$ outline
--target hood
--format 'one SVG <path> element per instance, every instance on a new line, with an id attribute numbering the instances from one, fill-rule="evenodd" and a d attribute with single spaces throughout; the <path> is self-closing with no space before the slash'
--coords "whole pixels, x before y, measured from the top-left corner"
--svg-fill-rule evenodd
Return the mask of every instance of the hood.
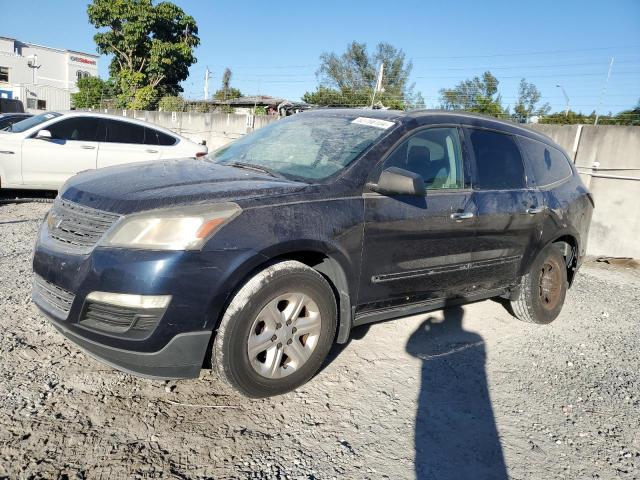
<path id="1" fill-rule="evenodd" d="M 241 204 L 245 201 L 261 197 L 289 194 L 303 189 L 307 184 L 274 177 L 259 172 L 216 164 L 206 160 L 180 159 L 128 164 L 83 172 L 71 178 L 61 190 L 61 196 L 70 201 L 94 208 L 123 214 L 152 209 L 198 203 L 233 201 Z"/>

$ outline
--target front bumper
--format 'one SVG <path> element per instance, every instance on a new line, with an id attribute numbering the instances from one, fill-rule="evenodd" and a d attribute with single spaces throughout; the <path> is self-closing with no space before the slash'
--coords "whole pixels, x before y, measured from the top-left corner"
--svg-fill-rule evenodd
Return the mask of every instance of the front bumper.
<path id="1" fill-rule="evenodd" d="M 211 332 L 193 332 L 178 334 L 160 350 L 156 352 L 139 352 L 107 346 L 87 339 L 75 333 L 54 318 L 45 310 L 40 308 L 48 317 L 53 325 L 59 332 L 78 346 L 89 355 L 98 360 L 122 371 L 146 378 L 163 379 L 196 378 L 201 370 L 204 356 L 211 336 Z"/>
<path id="2" fill-rule="evenodd" d="M 34 288 L 33 301 L 49 318 L 57 330 L 92 356 L 121 370 L 145 377 L 164 379 L 197 377 L 203 364 L 214 326 L 229 293 L 228 272 L 252 252 L 239 250 L 186 251 L 147 251 L 96 247 L 89 254 L 79 255 L 63 251 L 47 236 L 46 227 L 41 229 L 34 253 L 33 268 L 37 281 L 43 281 L 53 293 L 55 302 L 43 295 L 41 289 Z M 147 330 L 123 329 L 116 325 L 109 330 L 95 327 L 96 323 L 85 322 L 91 302 L 86 297 L 92 292 L 108 292 L 146 296 L 171 296 L 171 301 L 158 315 L 159 319 L 144 319 L 148 326 Z M 95 318 L 113 313 L 113 308 L 95 312 Z M 141 316 L 132 325 L 138 325 Z"/>

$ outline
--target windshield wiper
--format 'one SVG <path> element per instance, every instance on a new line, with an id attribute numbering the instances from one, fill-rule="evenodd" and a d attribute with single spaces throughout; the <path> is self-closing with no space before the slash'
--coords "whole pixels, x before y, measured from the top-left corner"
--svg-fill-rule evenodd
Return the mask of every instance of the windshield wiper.
<path id="1" fill-rule="evenodd" d="M 273 177 L 282 178 L 282 176 L 274 171 L 266 167 L 256 165 L 248 163 L 238 162 L 234 162 L 226 165 L 234 167 L 251 170 L 257 171 L 269 175 Z"/>

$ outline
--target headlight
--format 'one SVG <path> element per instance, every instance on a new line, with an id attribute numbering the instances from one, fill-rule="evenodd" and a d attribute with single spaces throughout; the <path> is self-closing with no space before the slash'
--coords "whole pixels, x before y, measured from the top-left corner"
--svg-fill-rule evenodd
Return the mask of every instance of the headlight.
<path id="1" fill-rule="evenodd" d="M 197 250 L 218 230 L 227 223 L 240 214 L 241 209 L 236 203 L 219 203 L 221 204 L 200 205 L 148 211 L 143 213 L 126 216 L 115 225 L 112 230 L 108 232 L 101 245 L 108 246 L 147 249 L 170 250 Z"/>

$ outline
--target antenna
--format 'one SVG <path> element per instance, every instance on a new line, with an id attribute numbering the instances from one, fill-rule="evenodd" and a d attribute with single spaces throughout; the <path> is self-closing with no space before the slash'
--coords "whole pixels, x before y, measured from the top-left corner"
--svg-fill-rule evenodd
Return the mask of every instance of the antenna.
<path id="1" fill-rule="evenodd" d="M 609 80 L 611 75 L 612 68 L 614 61 L 614 57 L 611 57 L 611 60 L 609 65 L 608 72 L 603 89 L 601 93 L 601 96 L 598 109 L 598 112 L 601 110 L 603 101 L 606 94 L 607 89 Z M 595 118 L 594 125 L 598 124 L 599 117 L 599 113 L 598 113 L 597 113 Z"/>
<path id="2" fill-rule="evenodd" d="M 205 71 L 204 84 L 204 100 L 207 101 L 209 97 L 209 80 L 211 73 L 208 68 L 208 66 L 207 66 Z"/>
<path id="3" fill-rule="evenodd" d="M 373 110 L 375 100 L 375 96 L 377 92 L 381 92 L 385 90 L 382 88 L 382 84 L 384 69 L 384 63 L 381 63 L 380 66 L 378 73 L 376 84 L 374 89 L 372 97 L 371 107 Z"/>
<path id="4" fill-rule="evenodd" d="M 555 86 L 561 89 L 564 96 L 566 102 L 565 113 L 565 117 L 569 116 L 568 115 L 568 112 L 570 108 L 570 105 L 569 98 L 563 86 L 559 84 L 558 84 Z"/>

